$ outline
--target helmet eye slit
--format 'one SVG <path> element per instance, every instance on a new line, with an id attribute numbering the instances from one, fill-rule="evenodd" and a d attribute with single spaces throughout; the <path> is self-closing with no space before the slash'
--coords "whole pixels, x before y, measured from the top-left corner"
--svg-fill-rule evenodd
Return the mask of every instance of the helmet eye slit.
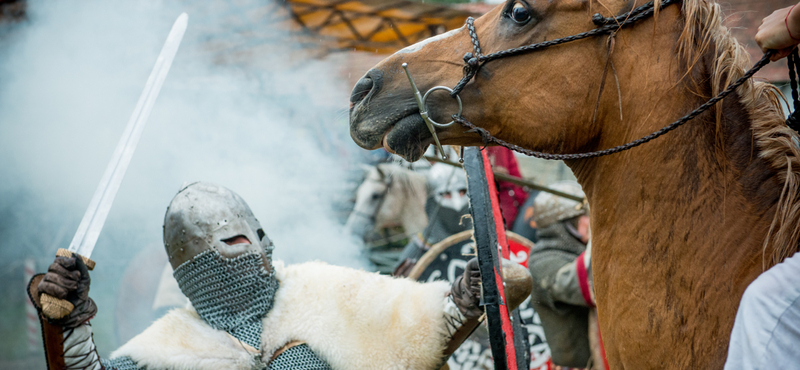
<path id="1" fill-rule="evenodd" d="M 230 238 L 220 240 L 223 242 L 227 244 L 227 245 L 244 244 L 251 244 L 250 240 L 245 236 L 240 234 Z"/>

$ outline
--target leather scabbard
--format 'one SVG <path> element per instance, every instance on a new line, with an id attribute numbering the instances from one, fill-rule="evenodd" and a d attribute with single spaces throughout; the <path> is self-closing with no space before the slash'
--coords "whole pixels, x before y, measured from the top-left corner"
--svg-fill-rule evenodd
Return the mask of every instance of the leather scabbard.
<path id="1" fill-rule="evenodd" d="M 47 366 L 47 370 L 65 370 L 66 368 L 64 357 L 63 340 L 63 330 L 61 326 L 49 323 L 47 318 L 43 317 L 38 290 L 38 286 L 45 274 L 36 274 L 28 284 L 27 291 L 29 298 L 33 303 L 37 310 L 41 327 Z"/>

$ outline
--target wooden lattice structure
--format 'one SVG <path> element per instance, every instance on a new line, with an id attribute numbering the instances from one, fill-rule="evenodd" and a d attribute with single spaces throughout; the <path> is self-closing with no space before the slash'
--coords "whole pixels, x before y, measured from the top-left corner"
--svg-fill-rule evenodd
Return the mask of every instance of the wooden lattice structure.
<path id="1" fill-rule="evenodd" d="M 467 17 L 480 15 L 472 12 L 445 6 L 428 4 L 406 0 L 274 0 L 276 20 L 294 31 L 297 36 L 322 41 L 329 44 L 329 48 L 344 50 L 359 50 L 383 53 L 389 53 L 427 38 L 463 25 Z"/>

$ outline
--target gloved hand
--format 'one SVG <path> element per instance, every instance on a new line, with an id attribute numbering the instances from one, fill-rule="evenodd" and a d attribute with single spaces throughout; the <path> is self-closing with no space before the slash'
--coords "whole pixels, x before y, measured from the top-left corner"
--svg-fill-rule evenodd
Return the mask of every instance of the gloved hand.
<path id="1" fill-rule="evenodd" d="M 82 259 L 73 254 L 73 257 L 57 257 L 38 286 L 39 294 L 45 293 L 56 298 L 67 300 L 74 305 L 73 311 L 65 317 L 51 322 L 66 328 L 74 328 L 83 324 L 96 315 L 97 308 L 94 302 L 89 296 L 90 280 L 89 271 Z"/>
<path id="2" fill-rule="evenodd" d="M 466 318 L 471 319 L 480 317 L 485 311 L 478 305 L 480 301 L 481 289 L 481 276 L 477 258 L 472 258 L 467 264 L 464 273 L 455 280 L 451 288 L 451 294 L 456 305 Z"/>

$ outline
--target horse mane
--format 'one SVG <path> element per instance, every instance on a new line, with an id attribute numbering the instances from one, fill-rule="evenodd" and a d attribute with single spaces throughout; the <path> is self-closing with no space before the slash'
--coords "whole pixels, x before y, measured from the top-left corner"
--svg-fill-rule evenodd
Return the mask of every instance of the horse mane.
<path id="1" fill-rule="evenodd" d="M 759 151 L 758 155 L 767 161 L 784 185 L 777 206 L 776 212 L 763 245 L 764 255 L 770 245 L 774 247 L 771 263 L 778 263 L 798 250 L 800 239 L 800 136 L 786 125 L 780 102 L 784 96 L 775 86 L 763 81 L 750 79 L 738 88 L 737 93 L 740 102 L 749 114 L 754 141 Z M 682 0 L 682 13 L 685 24 L 676 50 L 690 69 L 701 64 L 701 57 L 708 52 L 714 52 L 716 56 L 711 75 L 712 95 L 716 94 L 745 73 L 751 66 L 750 58 L 744 47 L 735 39 L 723 24 L 723 14 L 719 4 L 708 0 Z M 721 128 L 722 101 L 715 106 L 717 131 Z"/>

